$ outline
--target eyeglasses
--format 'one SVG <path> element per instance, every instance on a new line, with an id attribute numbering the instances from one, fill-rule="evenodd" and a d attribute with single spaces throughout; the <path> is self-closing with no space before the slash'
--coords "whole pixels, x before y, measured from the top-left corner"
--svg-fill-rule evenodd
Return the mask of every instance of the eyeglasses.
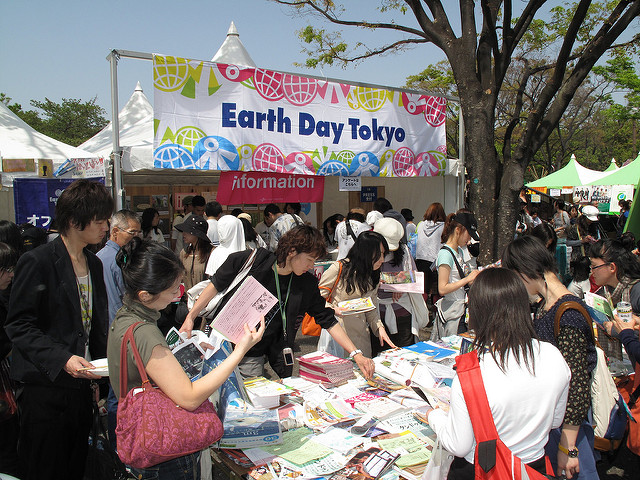
<path id="1" fill-rule="evenodd" d="M 142 234 L 143 233 L 142 230 L 121 230 L 124 232 L 129 234 L 133 236 L 138 236 Z"/>
<path id="2" fill-rule="evenodd" d="M 610 263 L 609 262 L 596 266 L 590 266 L 590 267 L 591 273 L 599 268 L 604 267 L 602 266 L 610 265 Z"/>
<path id="3" fill-rule="evenodd" d="M 4 268 L 0 268 L 0 272 L 5 272 L 9 274 L 13 273 L 15 270 L 15 266 L 11 266 L 11 267 Z"/>

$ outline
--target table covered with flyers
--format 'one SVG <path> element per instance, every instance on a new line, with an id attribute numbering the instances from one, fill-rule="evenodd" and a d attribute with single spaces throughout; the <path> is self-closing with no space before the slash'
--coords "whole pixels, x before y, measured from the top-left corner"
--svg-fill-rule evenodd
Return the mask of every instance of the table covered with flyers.
<path id="1" fill-rule="evenodd" d="M 214 467 L 231 479 L 280 480 L 295 478 L 325 478 L 333 480 L 420 479 L 431 458 L 436 442 L 436 436 L 425 420 L 424 413 L 427 407 L 448 409 L 455 357 L 469 348 L 472 339 L 459 336 L 443 338 L 439 343 L 421 342 L 409 347 L 382 352 L 375 360 L 376 372 L 372 380 L 365 381 L 351 360 L 337 358 L 323 352 L 315 352 L 299 357 L 300 375 L 275 382 L 261 377 L 239 381 L 240 376 L 235 372 L 219 391 L 217 407 L 224 426 L 224 436 L 211 450 Z M 205 363 L 203 373 L 223 360 L 229 352 L 223 344 L 221 349 Z"/>

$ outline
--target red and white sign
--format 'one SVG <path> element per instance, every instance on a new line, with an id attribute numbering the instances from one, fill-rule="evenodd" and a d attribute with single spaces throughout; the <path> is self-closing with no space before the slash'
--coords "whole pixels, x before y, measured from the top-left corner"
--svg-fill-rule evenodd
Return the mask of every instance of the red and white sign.
<path id="1" fill-rule="evenodd" d="M 313 203 L 322 201 L 324 192 L 324 177 L 311 175 L 296 175 L 276 173 L 261 172 L 221 171 L 217 195 L 217 201 L 224 205 L 280 203 L 285 202 L 305 202 Z"/>

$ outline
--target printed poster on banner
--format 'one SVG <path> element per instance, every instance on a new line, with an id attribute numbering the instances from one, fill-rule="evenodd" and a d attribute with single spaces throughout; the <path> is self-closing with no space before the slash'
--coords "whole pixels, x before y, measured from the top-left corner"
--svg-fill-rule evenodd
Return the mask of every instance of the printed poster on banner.
<path id="1" fill-rule="evenodd" d="M 154 168 L 273 172 L 303 175 L 397 177 L 424 176 L 444 176 L 447 167 L 445 130 L 446 102 L 444 98 L 318 79 L 259 68 L 237 66 L 154 54 Z"/>
<path id="2" fill-rule="evenodd" d="M 591 203 L 605 204 L 609 204 L 611 201 L 611 186 L 593 186 L 590 199 Z"/>
<path id="3" fill-rule="evenodd" d="M 591 195 L 591 191 L 592 187 L 590 186 L 576 186 L 573 190 L 573 203 L 580 203 L 585 204 L 590 202 Z"/>
<path id="4" fill-rule="evenodd" d="M 611 195 L 610 212 L 618 213 L 620 212 L 620 208 L 618 204 L 620 200 L 632 201 L 633 199 L 634 185 L 613 185 L 611 188 Z"/>
<path id="5" fill-rule="evenodd" d="M 75 158 L 70 161 L 75 165 L 75 169 L 71 175 L 75 178 L 88 178 L 105 177 L 105 167 L 103 158 Z"/>

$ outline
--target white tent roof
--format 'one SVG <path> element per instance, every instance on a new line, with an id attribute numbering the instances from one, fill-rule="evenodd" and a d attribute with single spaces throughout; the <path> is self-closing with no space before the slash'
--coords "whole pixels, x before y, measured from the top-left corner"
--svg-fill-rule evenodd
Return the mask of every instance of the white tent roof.
<path id="1" fill-rule="evenodd" d="M 11 111 L 4 103 L 0 102 L 0 157 L 7 159 L 49 159 L 53 161 L 54 170 L 68 159 L 77 158 L 96 158 L 97 156 L 89 151 L 71 146 L 47 136 L 35 130 Z M 2 172 L 2 186 L 12 187 L 14 178 L 33 177 L 37 176 L 37 172 Z"/>
<path id="2" fill-rule="evenodd" d="M 256 65 L 239 38 L 239 34 L 233 21 L 232 21 L 228 30 L 226 39 L 211 60 L 213 62 L 237 65 L 242 66 L 256 67 Z"/>
<path id="3" fill-rule="evenodd" d="M 153 107 L 144 94 L 139 82 L 135 90 L 128 102 L 119 113 L 120 144 L 123 149 L 121 164 L 123 172 L 132 172 L 144 169 L 153 169 Z M 226 39 L 212 59 L 213 62 L 225 63 L 243 66 L 256 66 L 241 41 L 235 24 L 231 22 Z M 108 157 L 112 151 L 113 142 L 112 135 L 112 126 L 111 122 L 103 130 L 80 146 L 103 157 Z"/>
<path id="4" fill-rule="evenodd" d="M 0 102 L 0 157 L 8 159 L 51 159 L 56 163 L 61 163 L 70 158 L 94 158 L 97 156 L 86 150 L 74 147 L 49 137 L 35 130 L 6 107 L 4 103 Z"/>
<path id="5" fill-rule="evenodd" d="M 119 113 L 118 119 L 119 123 L 120 137 L 119 142 L 122 147 L 142 146 L 147 145 L 152 148 L 153 142 L 153 107 L 143 92 L 139 81 L 133 93 L 128 101 Z M 108 157 L 112 151 L 113 144 L 112 121 L 107 126 L 87 141 L 79 146 L 102 157 Z"/>

